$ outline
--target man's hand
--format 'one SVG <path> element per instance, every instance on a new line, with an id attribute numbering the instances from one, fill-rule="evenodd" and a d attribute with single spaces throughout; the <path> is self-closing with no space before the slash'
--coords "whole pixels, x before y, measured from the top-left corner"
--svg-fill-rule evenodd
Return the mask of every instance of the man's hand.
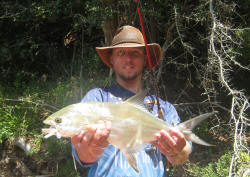
<path id="1" fill-rule="evenodd" d="M 88 131 L 82 132 L 78 135 L 74 136 L 71 141 L 73 146 L 74 146 L 79 157 L 79 158 L 82 162 L 89 163 L 95 162 L 102 154 L 108 145 L 109 144 L 107 140 L 109 136 L 111 129 L 111 122 L 107 121 L 102 124 L 98 124 L 94 126 L 88 127 Z"/>
<path id="2" fill-rule="evenodd" d="M 182 164 L 186 162 L 191 151 L 191 149 L 190 145 L 186 140 L 183 134 L 179 131 L 174 129 L 170 129 L 169 132 L 162 130 L 158 133 L 155 134 L 157 141 L 154 141 L 150 143 L 152 144 L 158 148 L 168 159 L 171 163 L 173 165 Z"/>

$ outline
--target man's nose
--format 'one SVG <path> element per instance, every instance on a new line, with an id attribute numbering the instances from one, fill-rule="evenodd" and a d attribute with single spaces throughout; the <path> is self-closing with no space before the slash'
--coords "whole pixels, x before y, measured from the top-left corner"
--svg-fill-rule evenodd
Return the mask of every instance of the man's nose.
<path id="1" fill-rule="evenodd" d="M 130 62 L 133 61 L 133 57 L 128 53 L 124 56 L 126 57 L 124 58 L 126 62 Z"/>

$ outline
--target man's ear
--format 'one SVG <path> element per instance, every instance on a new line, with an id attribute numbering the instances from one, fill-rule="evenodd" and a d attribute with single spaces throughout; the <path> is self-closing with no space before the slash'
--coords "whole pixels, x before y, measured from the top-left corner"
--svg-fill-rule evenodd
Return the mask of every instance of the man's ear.
<path id="1" fill-rule="evenodd" d="M 113 59 L 114 59 L 112 55 L 111 55 L 110 59 L 111 69 L 113 69 L 113 63 L 114 63 Z"/>

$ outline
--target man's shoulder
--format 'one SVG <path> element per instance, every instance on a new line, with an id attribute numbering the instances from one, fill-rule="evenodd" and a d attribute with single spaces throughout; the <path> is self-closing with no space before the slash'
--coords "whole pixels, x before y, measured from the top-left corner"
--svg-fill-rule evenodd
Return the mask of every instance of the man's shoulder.
<path id="1" fill-rule="evenodd" d="M 89 90 L 86 94 L 87 95 L 96 95 L 101 94 L 102 90 L 102 88 L 93 88 Z"/>
<path id="2" fill-rule="evenodd" d="M 83 96 L 82 102 L 93 101 L 102 101 L 102 95 L 103 93 L 102 88 L 94 88 L 90 90 L 89 90 L 84 97 Z"/>
<path id="3" fill-rule="evenodd" d="M 107 86 L 105 87 L 100 87 L 94 88 L 88 91 L 84 97 L 83 96 L 82 102 L 91 101 L 97 101 L 101 102 L 105 101 L 107 96 L 109 95 L 111 88 L 111 86 Z"/>

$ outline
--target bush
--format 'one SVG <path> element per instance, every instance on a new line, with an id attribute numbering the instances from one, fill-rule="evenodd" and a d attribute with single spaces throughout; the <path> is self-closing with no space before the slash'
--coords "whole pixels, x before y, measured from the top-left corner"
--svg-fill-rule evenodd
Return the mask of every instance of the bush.
<path id="1" fill-rule="evenodd" d="M 196 164 L 191 166 L 191 171 L 190 175 L 196 177 L 225 177 L 229 175 L 229 172 L 231 161 L 232 156 L 234 152 L 232 151 L 226 153 L 219 158 L 217 162 L 212 162 L 207 165 L 208 166 L 203 167 Z M 243 173 L 247 171 L 246 170 L 250 168 L 250 157 L 247 153 L 243 152 L 241 152 L 237 162 L 238 162 L 237 175 L 235 176 L 242 176 Z"/>
<path id="2" fill-rule="evenodd" d="M 195 177 L 199 176 L 206 177 L 222 177 L 228 176 L 229 172 L 229 170 L 231 159 L 232 152 L 229 152 L 225 154 L 221 156 L 221 157 L 217 162 L 213 163 L 209 163 L 207 166 L 203 167 L 202 167 L 198 165 L 193 165 L 192 170 L 190 175 Z"/>

